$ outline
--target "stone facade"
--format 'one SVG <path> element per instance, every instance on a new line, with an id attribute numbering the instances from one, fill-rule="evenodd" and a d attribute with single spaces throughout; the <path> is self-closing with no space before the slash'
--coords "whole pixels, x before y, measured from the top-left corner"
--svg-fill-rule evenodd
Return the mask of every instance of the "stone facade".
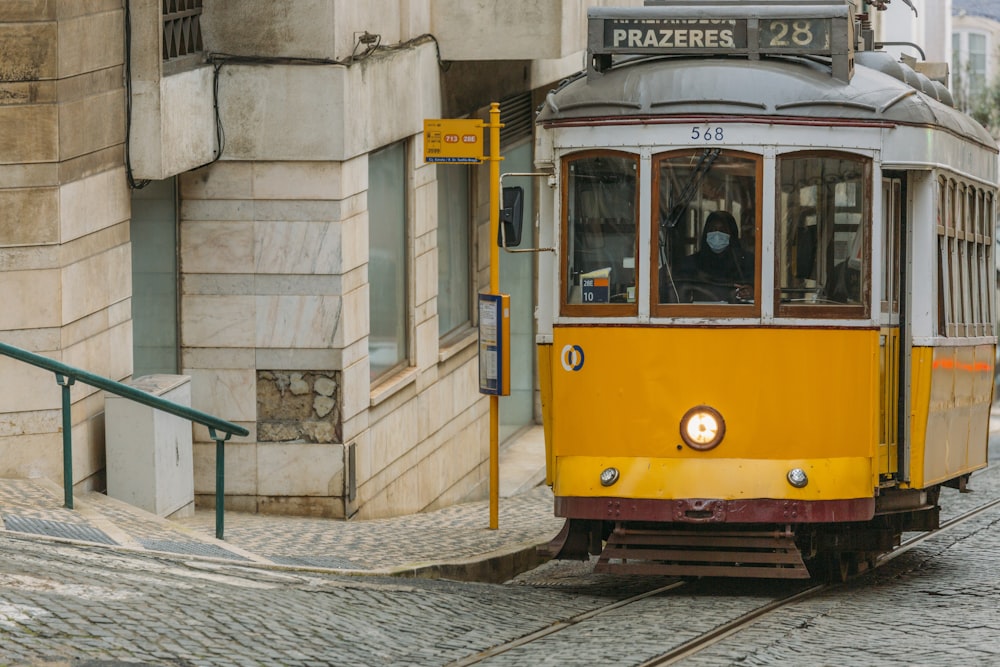
<path id="1" fill-rule="evenodd" d="M 130 276 L 128 187 L 124 177 L 122 147 L 124 139 L 123 12 L 120 0 L 95 0 L 84 3 L 13 0 L 0 4 L 0 208 L 5 212 L 0 227 L 0 330 L 4 341 L 120 381 L 131 374 Z M 42 476 L 62 480 L 60 390 L 50 373 L 0 357 L 0 474 L 7 476 Z M 83 384 L 73 386 L 74 479 L 84 487 L 101 486 L 104 465 L 103 394 Z"/>
<path id="2" fill-rule="evenodd" d="M 201 19 L 204 53 L 179 65 L 162 62 L 162 0 L 122 0 L 6 0 L 0 4 L 0 202 L 6 215 L 0 222 L 0 339 L 116 380 L 129 380 L 133 370 L 129 179 L 177 179 L 179 372 L 192 377 L 192 407 L 244 426 L 251 434 L 225 443 L 227 508 L 338 517 L 380 517 L 440 507 L 486 493 L 490 408 L 479 392 L 475 323 L 442 339 L 438 323 L 438 167 L 423 162 L 422 120 L 477 115 L 491 102 L 514 94 L 539 93 L 582 66 L 588 1 L 568 0 L 541 7 L 533 0 L 498 3 L 481 0 L 296 0 L 216 0 L 205 2 Z M 373 384 L 369 364 L 369 153 L 397 141 L 406 145 L 407 364 Z M 51 375 L 0 356 L 0 475 L 61 478 L 59 390 Z M 80 486 L 102 487 L 104 394 L 77 384 L 73 389 L 74 478 Z M 483 167 L 470 184 L 472 293 L 487 284 L 489 247 Z M 195 498 L 207 504 L 215 493 L 215 443 L 204 428 L 194 427 Z M 364 34 L 377 34 L 379 47 L 365 54 Z M 205 62 L 207 53 L 226 53 L 227 59 Z"/>

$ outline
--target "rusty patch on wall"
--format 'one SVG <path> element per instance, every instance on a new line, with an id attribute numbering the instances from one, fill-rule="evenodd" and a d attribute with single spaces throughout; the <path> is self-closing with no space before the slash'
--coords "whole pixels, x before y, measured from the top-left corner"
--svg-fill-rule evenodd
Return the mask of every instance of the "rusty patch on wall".
<path id="1" fill-rule="evenodd" d="M 341 393 L 341 373 L 334 371 L 257 371 L 257 438 L 259 442 L 342 443 Z"/>

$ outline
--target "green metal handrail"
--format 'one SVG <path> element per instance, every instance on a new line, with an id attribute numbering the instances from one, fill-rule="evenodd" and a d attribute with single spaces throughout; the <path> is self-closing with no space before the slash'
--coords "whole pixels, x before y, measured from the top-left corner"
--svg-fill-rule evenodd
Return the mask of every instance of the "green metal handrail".
<path id="1" fill-rule="evenodd" d="M 247 436 L 250 432 L 245 428 L 200 411 L 164 399 L 127 385 L 7 344 L 0 343 L 1 354 L 55 373 L 56 381 L 62 388 L 63 460 L 65 507 L 73 510 L 72 439 L 70 388 L 78 379 L 83 383 L 205 426 L 209 429 L 209 435 L 216 443 L 216 539 L 224 539 L 224 444 L 232 435 Z M 224 437 L 219 436 L 219 432 L 225 433 Z"/>

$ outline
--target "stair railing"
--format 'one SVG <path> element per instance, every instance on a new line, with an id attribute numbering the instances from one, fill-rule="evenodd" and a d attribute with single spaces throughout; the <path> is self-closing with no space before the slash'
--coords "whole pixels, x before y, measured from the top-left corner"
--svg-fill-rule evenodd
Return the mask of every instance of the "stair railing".
<path id="1" fill-rule="evenodd" d="M 127 385 L 7 344 L 0 343 L 0 354 L 54 372 L 57 383 L 62 389 L 63 476 L 65 507 L 73 510 L 72 428 L 70 388 L 78 380 L 83 383 L 208 427 L 210 437 L 216 442 L 216 477 L 215 500 L 216 539 L 224 540 L 224 444 L 234 434 L 245 438 L 250 432 L 245 428 L 200 411 L 161 398 Z"/>

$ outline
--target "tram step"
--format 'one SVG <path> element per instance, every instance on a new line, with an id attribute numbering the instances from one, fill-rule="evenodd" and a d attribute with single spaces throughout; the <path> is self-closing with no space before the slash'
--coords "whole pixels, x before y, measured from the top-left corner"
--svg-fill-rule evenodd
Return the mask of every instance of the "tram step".
<path id="1" fill-rule="evenodd" d="M 675 531 L 637 530 L 618 527 L 610 535 L 595 567 L 595 572 L 651 575 L 804 579 L 810 576 L 792 536 L 777 532 Z"/>

